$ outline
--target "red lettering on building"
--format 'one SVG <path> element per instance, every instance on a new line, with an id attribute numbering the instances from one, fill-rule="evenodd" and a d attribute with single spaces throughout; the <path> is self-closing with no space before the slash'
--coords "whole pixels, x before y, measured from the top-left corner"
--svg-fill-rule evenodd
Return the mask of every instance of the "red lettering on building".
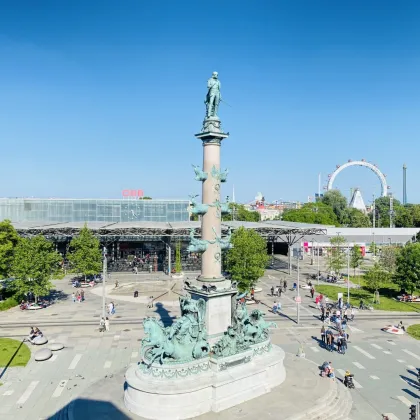
<path id="1" fill-rule="evenodd" d="M 129 189 L 126 189 L 122 190 L 122 196 L 125 197 L 143 197 L 144 195 L 144 194 L 143 190 L 135 190 Z"/>

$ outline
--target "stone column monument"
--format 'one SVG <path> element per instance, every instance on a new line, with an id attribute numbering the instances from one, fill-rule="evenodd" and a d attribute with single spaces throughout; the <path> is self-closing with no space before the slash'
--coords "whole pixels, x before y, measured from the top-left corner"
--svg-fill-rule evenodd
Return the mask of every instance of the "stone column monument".
<path id="1" fill-rule="evenodd" d="M 247 305 L 238 303 L 236 286 L 221 274 L 222 252 L 230 248 L 230 230 L 222 239 L 221 224 L 221 215 L 228 212 L 228 205 L 220 202 L 221 183 L 226 182 L 227 172 L 220 169 L 220 153 L 222 140 L 229 136 L 223 132 L 217 113 L 221 97 L 218 75 L 216 71 L 208 81 L 208 91 L 206 99 L 206 114 L 201 132 L 195 135 L 203 143 L 203 169 L 194 166 L 197 181 L 202 182 L 202 203 L 195 202 L 197 195 L 190 195 L 192 213 L 202 216 L 201 238 L 197 238 L 193 228 L 190 232 L 189 252 L 202 253 L 202 272 L 194 281 L 184 281 L 186 296 L 180 297 L 181 316 L 171 326 L 165 326 L 160 319 L 148 317 L 143 320 L 145 335 L 141 342 L 140 362 L 129 367 L 125 375 L 124 401 L 128 410 L 144 418 L 160 420 L 175 420 L 193 418 L 209 411 L 218 412 L 269 392 L 284 381 L 286 373 L 283 365 L 284 351 L 271 343 L 268 330 L 277 326 L 273 323 L 266 322 L 262 310 L 255 309 L 248 313 Z"/>
<path id="2" fill-rule="evenodd" d="M 214 72 L 208 81 L 207 86 L 208 90 L 205 102 L 206 106 L 206 113 L 201 132 L 195 135 L 203 143 L 203 169 L 194 166 L 197 180 L 202 182 L 202 205 L 197 204 L 194 200 L 196 196 L 192 196 L 192 212 L 202 216 L 200 247 L 194 240 L 194 232 L 191 232 L 191 243 L 189 248 L 190 252 L 202 252 L 202 265 L 201 274 L 194 282 L 190 282 L 187 287 L 193 299 L 203 298 L 206 302 L 206 319 L 209 343 L 213 344 L 219 336 L 223 334 L 231 324 L 231 303 L 232 295 L 236 294 L 236 289 L 232 289 L 230 280 L 224 278 L 221 271 L 222 251 L 230 248 L 230 234 L 225 238 L 221 239 L 221 215 L 229 213 L 228 203 L 221 203 L 221 184 L 226 182 L 228 170 L 222 171 L 220 165 L 221 145 L 223 140 L 228 137 L 230 133 L 224 133 L 217 113 L 221 97 L 221 85 L 218 79 L 218 73 Z"/>

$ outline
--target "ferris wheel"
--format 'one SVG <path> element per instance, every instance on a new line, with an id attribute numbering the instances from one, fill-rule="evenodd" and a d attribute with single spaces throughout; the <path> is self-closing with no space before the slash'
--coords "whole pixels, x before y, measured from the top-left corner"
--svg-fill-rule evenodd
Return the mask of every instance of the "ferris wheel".
<path id="1" fill-rule="evenodd" d="M 328 185 L 324 188 L 328 191 L 333 189 L 333 184 L 338 174 L 345 169 L 352 166 L 361 166 L 365 167 L 369 169 L 376 174 L 380 181 L 381 185 L 381 196 L 386 197 L 390 188 L 387 183 L 386 179 L 386 175 L 382 173 L 379 169 L 376 164 L 373 164 L 362 159 L 362 160 L 353 161 L 351 160 L 342 165 L 336 165 L 334 172 L 328 175 Z"/>

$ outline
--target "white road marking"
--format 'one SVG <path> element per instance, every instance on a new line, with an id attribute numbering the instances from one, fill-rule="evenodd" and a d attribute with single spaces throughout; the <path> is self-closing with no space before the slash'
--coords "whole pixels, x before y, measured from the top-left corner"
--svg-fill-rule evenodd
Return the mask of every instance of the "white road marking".
<path id="1" fill-rule="evenodd" d="M 363 333 L 364 331 L 357 328 L 348 324 L 348 326 L 350 330 L 350 331 L 358 333 Z"/>
<path id="2" fill-rule="evenodd" d="M 27 401 L 34 390 L 39 383 L 39 381 L 32 381 L 29 385 L 25 392 L 22 395 L 17 402 L 17 404 L 23 404 Z"/>
<path id="3" fill-rule="evenodd" d="M 3 396 L 9 396 L 13 394 L 14 392 L 14 390 L 9 390 L 5 392 L 4 391 Z"/>
<path id="4" fill-rule="evenodd" d="M 411 370 L 416 370 L 416 367 L 412 365 L 407 365 L 407 368 Z"/>
<path id="5" fill-rule="evenodd" d="M 118 341 L 120 339 L 120 335 L 115 335 L 114 338 L 115 341 Z"/>
<path id="6" fill-rule="evenodd" d="M 365 369 L 365 367 L 359 363 L 357 362 L 353 362 L 353 363 L 357 368 L 361 369 Z"/>
<path id="7" fill-rule="evenodd" d="M 360 383 L 358 383 L 353 377 L 353 382 L 355 386 L 356 389 L 360 389 L 363 388 Z M 345 375 L 345 371 L 341 369 L 337 369 L 338 373 L 340 373 L 343 377 L 343 379 Z"/>
<path id="8" fill-rule="evenodd" d="M 383 351 L 384 355 L 385 354 L 391 355 L 393 353 L 389 351 Z"/>
<path id="9" fill-rule="evenodd" d="M 57 359 L 58 355 L 57 354 L 53 354 L 53 355 L 49 360 L 48 358 L 47 362 L 53 362 Z"/>
<path id="10" fill-rule="evenodd" d="M 371 344 L 371 346 L 377 349 L 381 350 L 384 349 L 380 346 L 376 344 Z"/>
<path id="11" fill-rule="evenodd" d="M 106 369 L 111 367 L 112 363 L 112 361 L 106 361 L 104 365 L 105 370 Z"/>
<path id="12" fill-rule="evenodd" d="M 417 359 L 418 360 L 420 360 L 420 356 L 406 349 L 403 349 L 404 352 L 409 355 Z"/>
<path id="13" fill-rule="evenodd" d="M 369 377 L 374 380 L 379 380 L 380 378 L 376 376 L 372 375 Z"/>
<path id="14" fill-rule="evenodd" d="M 53 398 L 56 398 L 60 396 L 65 388 L 68 381 L 69 380 L 62 380 L 58 385 L 55 390 L 53 394 L 52 395 Z"/>
<path id="15" fill-rule="evenodd" d="M 76 367 L 82 356 L 82 354 L 76 354 L 73 359 L 71 363 L 68 368 L 70 370 L 74 370 Z"/>
<path id="16" fill-rule="evenodd" d="M 374 359 L 376 358 L 369 353 L 357 346 L 351 346 L 355 349 L 370 359 Z"/>
<path id="17" fill-rule="evenodd" d="M 355 380 L 353 378 L 353 382 L 354 384 L 356 389 L 360 389 L 363 388 L 362 385 Z"/>
<path id="18" fill-rule="evenodd" d="M 411 407 L 412 403 L 404 396 L 397 396 L 398 399 L 404 404 L 408 407 Z"/>
<path id="19" fill-rule="evenodd" d="M 386 341 L 391 345 L 396 345 L 396 343 L 392 341 L 388 340 Z"/>
<path id="20" fill-rule="evenodd" d="M 401 363 L 405 363 L 403 364 L 408 363 L 406 361 L 401 359 L 397 359 L 397 362 Z"/>
<path id="21" fill-rule="evenodd" d="M 317 352 L 319 352 L 319 349 L 316 347 L 310 347 L 312 351 Z"/>
<path id="22" fill-rule="evenodd" d="M 138 352 L 134 351 L 136 352 L 132 352 L 131 357 L 131 358 L 135 358 L 138 357 Z"/>

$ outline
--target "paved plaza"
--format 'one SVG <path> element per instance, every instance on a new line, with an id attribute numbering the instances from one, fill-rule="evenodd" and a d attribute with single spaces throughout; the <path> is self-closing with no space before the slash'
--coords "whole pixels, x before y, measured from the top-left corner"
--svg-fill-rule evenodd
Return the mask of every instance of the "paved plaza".
<path id="1" fill-rule="evenodd" d="M 51 342 L 63 343 L 66 347 L 46 362 L 35 362 L 32 358 L 26 368 L 9 368 L 2 374 L 0 392 L 0 419 L 31 419 L 66 418 L 64 408 L 75 399 L 82 400 L 97 395 L 99 390 L 104 400 L 123 400 L 122 375 L 130 364 L 138 362 L 140 341 L 143 334 L 141 320 L 148 315 L 156 315 L 168 324 L 179 314 L 176 295 L 181 288 L 162 274 L 125 274 L 112 275 L 107 303 L 112 299 L 116 305 L 116 314 L 111 317 L 109 332 L 102 333 L 98 331 L 101 308 L 101 284 L 95 289 L 86 289 L 86 301 L 82 303 L 73 303 L 71 298 L 72 288 L 68 278 L 55 282 L 57 290 L 62 290 L 64 295 L 54 304 L 44 310 L 32 312 L 13 309 L 2 313 L 0 323 L 2 336 L 21 339 L 28 334 L 28 327 L 32 325 L 39 326 Z M 272 270 L 267 270 L 259 285 L 263 290 L 256 295 L 262 302 L 257 306 L 267 313 L 267 319 L 275 321 L 279 328 L 272 330 L 272 342 L 282 347 L 286 352 L 289 366 L 302 344 L 307 360 L 315 362 L 311 375 L 318 370 L 316 366 L 329 359 L 336 369 L 339 379 L 348 368 L 355 374 L 356 389 L 352 390 L 353 404 L 349 417 L 353 420 L 366 420 L 381 419 L 380 413 L 388 413 L 391 419 L 407 419 L 410 404 L 420 397 L 420 386 L 415 380 L 415 368 L 420 366 L 420 343 L 407 336 L 394 336 L 383 333 L 380 329 L 384 325 L 397 322 L 402 316 L 406 325 L 419 321 L 419 315 L 411 315 L 385 312 L 359 313 L 350 325 L 350 344 L 346 354 L 330 353 L 321 347 L 319 342 L 321 325 L 317 310 L 308 296 L 302 292 L 301 325 L 296 324 L 296 305 L 293 300 L 293 292 L 289 291 L 281 297 L 282 313 L 276 316 L 269 311 L 275 299 L 268 295 L 271 286 L 286 277 L 283 260 Z M 221 418 L 251 418 L 258 411 L 268 418 L 278 412 L 276 392 L 265 395 L 264 405 L 260 400 L 250 401 L 220 414 Z M 148 309 L 145 299 L 111 292 L 117 277 L 121 286 L 138 283 L 140 290 L 144 290 L 145 296 L 153 289 L 164 290 L 163 294 L 155 303 L 153 308 Z M 217 414 L 206 414 L 202 420 L 215 418 Z M 103 417 L 108 418 L 135 418 L 120 413 L 120 417 Z M 96 408 L 111 413 L 103 404 Z M 118 378 L 122 379 L 119 388 L 114 384 Z M 288 393 L 287 387 L 281 386 L 283 395 Z M 306 392 L 310 401 L 310 388 Z"/>

